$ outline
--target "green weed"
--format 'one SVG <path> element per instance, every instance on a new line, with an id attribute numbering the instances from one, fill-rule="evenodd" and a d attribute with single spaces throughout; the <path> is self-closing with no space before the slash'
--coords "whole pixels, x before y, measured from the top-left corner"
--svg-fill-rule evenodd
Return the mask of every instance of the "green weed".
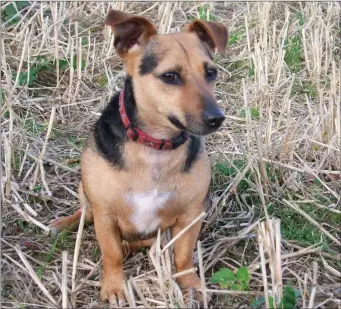
<path id="1" fill-rule="evenodd" d="M 67 230 L 60 232 L 57 244 L 57 248 L 60 250 L 66 250 L 72 248 L 74 248 L 75 244 L 75 240 L 71 238 L 68 230 Z"/>
<path id="2" fill-rule="evenodd" d="M 75 242 L 70 238 L 68 230 L 64 230 L 56 236 L 54 237 L 52 245 L 50 251 L 47 256 L 46 256 L 44 265 L 38 268 L 36 272 L 39 278 L 41 279 L 48 263 L 50 263 L 56 250 L 58 249 L 63 250 L 73 248 L 75 244 Z"/>
<path id="3" fill-rule="evenodd" d="M 37 80 L 37 73 L 40 71 L 36 68 L 32 68 L 32 69 L 22 72 L 19 73 L 18 79 L 18 83 L 21 87 L 22 86 L 26 84 L 30 86 L 34 83 L 33 82 Z M 13 78 L 14 79 L 16 78 L 16 74 Z"/>
<path id="4" fill-rule="evenodd" d="M 3 117 L 7 119 L 11 118 L 10 117 L 10 114 L 8 110 L 5 112 L 4 111 Z"/>
<path id="5" fill-rule="evenodd" d="M 300 27 L 301 26 L 303 26 L 305 21 L 304 20 L 304 16 L 302 12 L 298 12 L 296 15 L 297 20 L 298 19 Z"/>
<path id="6" fill-rule="evenodd" d="M 57 247 L 58 242 L 60 237 L 61 237 L 62 233 L 55 238 L 50 251 L 45 259 L 45 261 L 44 265 L 38 268 L 36 272 L 39 278 L 41 279 L 45 270 L 45 269 L 47 265 L 52 259 L 54 253 Z"/>
<path id="7" fill-rule="evenodd" d="M 302 40 L 300 34 L 296 33 L 298 34 L 293 35 L 293 37 L 289 39 L 287 39 L 286 50 L 285 56 L 284 59 L 290 70 L 294 72 L 299 72 L 302 66 L 301 60 L 302 56 Z"/>
<path id="8" fill-rule="evenodd" d="M 21 156 L 23 152 L 20 149 L 19 151 L 14 153 L 13 158 L 13 165 L 14 169 L 18 170 L 20 168 L 21 164 L 22 156 Z"/>
<path id="9" fill-rule="evenodd" d="M 5 95 L 4 90 L 0 88 L 0 92 L 1 102 L 4 102 L 5 100 Z"/>
<path id="10" fill-rule="evenodd" d="M 71 59 L 62 59 L 60 60 L 59 61 L 59 67 L 62 69 L 67 69 L 71 67 Z M 75 55 L 74 54 L 73 61 L 73 67 L 75 71 L 77 69 L 78 57 Z M 84 69 L 86 65 L 86 62 L 83 58 L 81 61 L 81 70 L 83 70 Z"/>
<path id="11" fill-rule="evenodd" d="M 47 128 L 47 124 L 43 124 L 37 123 L 35 119 L 33 118 L 27 118 L 24 123 L 23 127 L 26 132 L 31 134 L 34 135 L 39 135 L 43 133 Z"/>
<path id="12" fill-rule="evenodd" d="M 67 138 L 71 144 L 78 148 L 83 148 L 85 143 L 86 138 L 85 140 L 84 138 L 80 139 L 75 135 L 71 132 L 67 132 L 61 129 L 57 128 L 52 128 L 51 132 L 50 139 L 62 139 Z M 33 118 L 27 118 L 24 123 L 23 127 L 26 132 L 32 136 L 35 136 L 42 135 L 46 132 L 48 127 L 48 123 L 38 121 Z"/>
<path id="13" fill-rule="evenodd" d="M 295 290 L 291 287 L 290 286 L 286 286 L 284 289 L 283 293 L 283 297 L 278 307 L 280 308 L 287 309 L 294 309 L 296 306 L 296 299 L 297 295 Z M 275 306 L 271 307 L 274 308 L 274 307 Z M 273 302 L 272 303 L 273 305 Z"/>
<path id="14" fill-rule="evenodd" d="M 326 221 L 330 221 L 337 226 L 340 224 L 341 220 L 341 214 L 332 212 L 329 212 L 328 217 L 327 219 L 326 217 Z"/>
<path id="15" fill-rule="evenodd" d="M 321 185 L 319 186 L 317 186 L 313 189 L 317 192 L 314 194 L 314 198 L 321 204 L 326 206 L 328 205 L 337 203 L 337 199 L 334 197 L 330 197 L 326 195 L 320 193 L 321 191 L 319 190 L 323 187 Z"/>
<path id="16" fill-rule="evenodd" d="M 215 165 L 216 171 L 220 174 L 224 175 L 225 176 L 229 176 L 234 177 L 237 173 L 238 170 L 240 173 L 245 165 L 245 162 L 241 160 L 234 160 L 232 164 L 236 167 L 230 166 L 226 163 L 228 162 L 220 162 L 218 161 Z"/>
<path id="17" fill-rule="evenodd" d="M 219 284 L 221 288 L 235 290 L 244 291 L 248 290 L 249 285 L 250 277 L 247 267 L 240 267 L 236 273 L 236 274 L 231 270 L 227 268 L 222 268 L 217 272 L 214 273 L 211 279 L 211 282 L 215 284 Z"/>
<path id="18" fill-rule="evenodd" d="M 91 256 L 93 261 L 97 261 L 99 260 L 101 256 L 101 252 L 98 246 L 94 247 L 91 251 Z"/>
<path id="19" fill-rule="evenodd" d="M 255 66 L 253 60 L 250 61 L 249 70 L 249 77 L 253 78 L 255 75 Z"/>
<path id="20" fill-rule="evenodd" d="M 21 86 L 26 85 L 26 84 L 30 86 L 34 84 L 32 83 L 37 80 L 39 72 L 44 70 L 53 71 L 54 71 L 54 69 L 52 63 L 47 57 L 43 56 L 39 56 L 34 59 L 34 61 L 32 65 L 31 64 L 30 70 L 26 69 L 28 70 L 19 73 L 18 78 L 18 84 Z M 14 74 L 13 79 L 17 78 L 16 77 L 16 74 Z"/>
<path id="21" fill-rule="evenodd" d="M 317 243 L 321 241 L 322 234 L 316 227 L 299 215 L 293 209 L 281 206 L 273 207 L 269 212 L 269 214 L 272 214 L 281 219 L 282 223 L 282 233 L 285 238 L 296 241 L 303 244 L 310 245 Z M 318 208 L 313 204 L 299 204 L 300 208 L 311 216 L 315 220 L 319 222 L 334 222 L 335 226 L 340 221 L 341 217 L 339 214 L 333 213 L 325 209 Z M 326 239 L 324 240 L 327 249 L 329 245 L 329 240 Z"/>
<path id="22" fill-rule="evenodd" d="M 16 16 L 18 13 L 19 10 L 20 11 L 29 6 L 30 6 L 30 3 L 27 1 L 19 1 L 15 3 L 16 7 L 15 7 L 13 3 L 12 3 L 8 5 L 2 9 L 1 13 L 3 21 L 5 22 L 9 21 L 8 25 L 13 25 L 17 24 L 20 20 L 20 15 Z"/>
<path id="23" fill-rule="evenodd" d="M 36 81 L 40 72 L 45 71 L 56 72 L 56 66 L 54 61 L 45 56 L 36 56 L 32 64 L 29 71 L 27 68 L 25 71 L 19 73 L 18 78 L 18 84 L 21 86 L 25 85 L 32 86 L 34 81 Z M 59 59 L 59 69 L 64 70 L 70 68 L 71 59 Z M 76 71 L 77 67 L 78 59 L 76 55 L 73 58 L 73 67 Z M 86 62 L 83 58 L 81 61 L 81 71 L 86 67 Z M 12 75 L 14 81 L 17 75 L 16 73 Z M 25 65 L 27 66 L 27 62 Z"/>
<path id="24" fill-rule="evenodd" d="M 205 5 L 198 7 L 198 13 L 199 19 L 203 20 L 212 21 L 216 21 L 217 19 L 217 17 L 209 12 L 209 7 L 208 5 Z"/>
<path id="25" fill-rule="evenodd" d="M 259 120 L 260 118 L 260 113 L 258 108 L 251 108 L 250 111 L 251 115 L 251 119 L 255 120 Z M 246 118 L 246 111 L 244 108 L 241 112 L 241 116 L 242 118 Z"/>
<path id="26" fill-rule="evenodd" d="M 232 177 L 236 177 L 237 173 L 242 171 L 246 164 L 243 160 L 235 160 L 232 162 L 234 166 L 225 161 L 217 161 L 213 167 L 214 179 L 215 183 L 214 184 L 215 186 L 222 187 L 220 186 L 226 187 L 226 185 L 230 183 Z M 250 188 L 248 181 L 251 177 L 251 173 L 247 172 L 244 179 L 240 181 L 236 189 L 240 192 L 244 192 Z"/>
<path id="27" fill-rule="evenodd" d="M 302 39 L 301 34 L 298 30 L 291 38 L 287 37 L 285 41 L 286 51 L 284 59 L 289 68 L 292 72 L 299 72 L 302 66 L 303 52 Z M 296 14 L 296 18 L 298 19 L 300 27 L 304 25 L 304 18 L 303 14 L 300 12 Z M 287 27 L 290 27 L 290 23 L 289 26 Z"/>
<path id="28" fill-rule="evenodd" d="M 59 139 L 65 136 L 67 134 L 64 131 L 56 128 L 52 128 L 51 133 L 51 134 L 50 138 L 53 139 Z"/>
<path id="29" fill-rule="evenodd" d="M 106 74 L 103 74 L 99 76 L 96 79 L 97 83 L 103 88 L 105 88 L 107 86 L 108 82 Z"/>
<path id="30" fill-rule="evenodd" d="M 321 234 L 310 224 L 297 222 L 300 220 L 295 220 L 296 224 L 288 222 L 294 220 L 293 218 L 299 216 L 295 213 L 289 213 L 283 210 L 283 215 L 287 215 L 286 217 L 282 217 L 282 232 L 284 237 L 291 240 L 295 240 L 301 243 L 306 244 L 313 245 L 311 244 L 318 243 L 321 239 Z"/>
<path id="31" fill-rule="evenodd" d="M 16 222 L 17 227 L 22 231 L 28 231 L 26 230 L 30 227 L 28 227 L 28 223 L 27 222 L 20 219 L 19 218 Z"/>
<path id="32" fill-rule="evenodd" d="M 140 251 L 144 254 L 142 255 L 146 255 L 147 253 L 147 248 L 146 247 L 142 247 Z"/>
<path id="33" fill-rule="evenodd" d="M 85 145 L 86 139 L 84 138 L 78 138 L 78 137 L 71 134 L 68 134 L 68 140 L 70 144 L 78 148 L 83 149 Z M 64 134 L 65 136 L 65 133 Z"/>
<path id="34" fill-rule="evenodd" d="M 277 308 L 282 309 L 295 309 L 296 307 L 297 298 L 300 296 L 300 291 L 289 286 L 285 286 L 283 291 L 283 295 L 282 299 Z M 260 308 L 264 307 L 265 301 L 265 297 L 263 296 L 261 297 L 260 297 L 255 301 L 251 304 L 251 308 L 257 309 Z M 274 304 L 274 300 L 272 296 L 268 297 L 270 308 L 275 308 Z"/>
<path id="35" fill-rule="evenodd" d="M 299 83 L 296 81 L 294 81 L 291 91 L 290 96 L 292 97 L 295 95 L 300 95 L 307 94 L 311 99 L 315 99 L 318 98 L 318 92 L 316 86 L 311 82 L 303 82 L 303 85 Z"/>
<path id="36" fill-rule="evenodd" d="M 240 70 L 244 68 L 248 68 L 249 66 L 248 61 L 246 60 L 236 60 L 238 61 L 234 61 L 229 64 L 229 70 L 232 71 Z"/>
<path id="37" fill-rule="evenodd" d="M 242 32 L 233 32 L 235 33 L 231 33 L 229 36 L 228 44 L 231 45 L 238 43 L 240 41 L 241 41 L 245 34 Z"/>
<path id="38" fill-rule="evenodd" d="M 308 82 L 303 84 L 303 92 L 307 94 L 309 98 L 316 99 L 318 96 L 318 92 L 315 85 L 311 82 Z"/>
<path id="39" fill-rule="evenodd" d="M 83 37 L 80 39 L 82 39 L 81 43 L 82 41 L 82 45 L 89 45 L 89 41 L 88 37 Z"/>
<path id="40" fill-rule="evenodd" d="M 279 174 L 277 169 L 273 168 L 270 163 L 266 163 L 265 166 L 268 178 L 272 183 L 276 183 L 276 179 L 277 180 L 279 175 L 277 174 Z"/>
<path id="41" fill-rule="evenodd" d="M 39 185 L 34 188 L 33 189 L 34 192 L 36 193 L 41 191 L 42 187 Z"/>
<path id="42" fill-rule="evenodd" d="M 238 185 L 237 188 L 238 192 L 242 193 L 246 191 L 250 188 L 250 186 L 248 182 L 249 181 L 243 180 L 241 180 Z"/>

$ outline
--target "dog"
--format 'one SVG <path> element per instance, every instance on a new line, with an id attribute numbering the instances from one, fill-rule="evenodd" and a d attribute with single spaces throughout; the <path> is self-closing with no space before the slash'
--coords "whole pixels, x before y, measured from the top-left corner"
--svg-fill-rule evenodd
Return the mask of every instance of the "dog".
<path id="1" fill-rule="evenodd" d="M 170 228 L 174 237 L 204 211 L 208 200 L 211 174 L 209 157 L 204 144 L 204 135 L 214 133 L 223 123 L 225 116 L 214 95 L 214 87 L 218 71 L 211 54 L 217 50 L 224 55 L 228 37 L 227 27 L 217 22 L 195 20 L 186 25 L 183 32 L 159 35 L 151 21 L 144 17 L 110 9 L 104 24 L 110 26 L 114 35 L 114 48 L 123 61 L 127 75 L 123 89 L 113 97 L 99 118 L 89 136 L 81 160 L 81 182 L 79 188 L 80 205 L 86 205 L 85 221 L 94 222 L 96 235 L 103 255 L 103 268 L 101 286 L 101 298 L 112 303 L 124 300 L 124 282 L 123 261 L 126 250 L 133 252 L 144 246 L 151 246 L 159 228 L 163 231 Z M 174 259 L 176 271 L 180 272 L 193 267 L 193 252 L 201 227 L 200 220 L 174 243 Z M 59 230 L 76 225 L 79 221 L 82 213 L 81 209 L 71 216 L 57 219 L 51 222 L 51 228 Z M 195 272 L 178 277 L 179 286 L 184 289 L 197 289 L 201 287 L 200 280 Z"/>

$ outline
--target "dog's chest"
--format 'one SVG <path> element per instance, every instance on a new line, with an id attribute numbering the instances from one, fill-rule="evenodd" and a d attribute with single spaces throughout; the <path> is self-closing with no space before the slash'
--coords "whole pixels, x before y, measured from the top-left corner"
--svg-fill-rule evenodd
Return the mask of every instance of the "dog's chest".
<path id="1" fill-rule="evenodd" d="M 163 208 L 167 203 L 171 197 L 173 192 L 161 192 L 156 189 L 154 189 L 148 192 L 138 193 L 132 193 L 126 196 L 128 200 L 133 209 L 133 213 L 130 219 L 139 233 L 145 233 L 147 234 L 155 231 L 159 226 L 161 221 L 157 214 L 159 209 Z"/>
<path id="2" fill-rule="evenodd" d="M 142 183 L 143 191 L 126 193 L 125 198 L 132 209 L 132 213 L 130 220 L 133 224 L 138 232 L 147 234 L 156 231 L 161 222 L 160 218 L 158 216 L 158 211 L 162 208 L 166 207 L 167 203 L 176 195 L 176 189 L 174 185 L 172 186 L 165 185 L 165 179 L 170 176 L 165 174 L 165 170 L 166 158 L 151 154 L 153 155 L 145 157 L 144 163 L 146 168 L 138 177 L 137 181 Z M 144 182 L 150 184 L 144 187 Z"/>

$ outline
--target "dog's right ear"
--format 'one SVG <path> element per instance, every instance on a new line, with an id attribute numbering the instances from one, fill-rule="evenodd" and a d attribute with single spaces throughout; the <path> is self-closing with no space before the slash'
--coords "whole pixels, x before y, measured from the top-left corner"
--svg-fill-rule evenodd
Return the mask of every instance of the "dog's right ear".
<path id="1" fill-rule="evenodd" d="M 104 22 L 106 26 L 111 26 L 113 32 L 115 36 L 114 43 L 115 48 L 120 57 L 124 58 L 131 49 L 136 46 L 142 47 L 148 42 L 149 38 L 157 33 L 156 29 L 152 23 L 146 18 L 140 16 L 132 15 L 120 11 L 114 10 L 110 10 Z"/>

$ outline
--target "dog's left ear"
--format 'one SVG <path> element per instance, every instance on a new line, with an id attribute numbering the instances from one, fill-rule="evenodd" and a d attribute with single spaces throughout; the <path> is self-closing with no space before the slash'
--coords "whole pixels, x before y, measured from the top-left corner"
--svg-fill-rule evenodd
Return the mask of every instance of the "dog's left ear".
<path id="1" fill-rule="evenodd" d="M 227 42 L 228 38 L 228 30 L 223 24 L 216 22 L 198 20 L 194 20 L 194 21 L 186 25 L 184 30 L 188 32 L 194 32 L 199 38 L 203 43 L 207 44 L 209 48 L 214 51 L 216 47 L 220 54 L 224 55 Z"/>
<path id="2" fill-rule="evenodd" d="M 113 32 L 115 36 L 114 45 L 116 50 L 121 58 L 124 58 L 131 48 L 136 45 L 140 46 L 144 46 L 148 42 L 149 38 L 157 33 L 157 32 L 153 24 L 146 18 L 140 16 L 128 14 L 120 11 L 114 10 L 110 10 L 104 22 L 106 26 L 111 26 Z"/>

